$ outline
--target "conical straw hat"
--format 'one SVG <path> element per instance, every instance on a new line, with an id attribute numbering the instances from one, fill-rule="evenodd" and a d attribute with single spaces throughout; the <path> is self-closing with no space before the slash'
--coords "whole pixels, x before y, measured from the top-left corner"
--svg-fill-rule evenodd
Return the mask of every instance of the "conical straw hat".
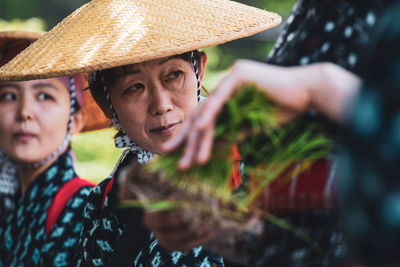
<path id="1" fill-rule="evenodd" d="M 32 42 L 38 39 L 46 33 L 44 32 L 38 32 L 20 31 L 4 31 L 0 32 L 0 50 L 3 50 L 4 46 L 9 42 L 12 41 L 21 40 L 25 40 L 28 42 Z"/>
<path id="2" fill-rule="evenodd" d="M 41 37 L 46 32 L 40 32 L 18 31 L 2 31 L 0 34 L 0 67 L 4 65 L 8 62 L 20 52 L 27 47 L 33 42 Z"/>
<path id="3" fill-rule="evenodd" d="M 83 89 L 88 87 L 87 74 L 78 74 L 74 76 L 77 93 L 77 99 L 86 116 L 86 121 L 82 132 L 96 130 L 108 127 L 111 125 L 111 120 L 107 119 L 95 102 L 88 90 L 83 91 Z M 45 32 L 9 31 L 0 32 L 0 66 L 6 63 L 27 47 L 33 42 L 45 34 Z"/>
<path id="4" fill-rule="evenodd" d="M 281 19 L 279 15 L 232 1 L 226 0 L 93 0 L 71 14 L 44 36 L 32 45 L 0 70 L 0 80 L 22 80 L 42 78 L 86 72 L 141 62 L 182 53 L 201 48 L 219 44 L 232 40 L 248 36 L 274 27 L 280 24 Z"/>

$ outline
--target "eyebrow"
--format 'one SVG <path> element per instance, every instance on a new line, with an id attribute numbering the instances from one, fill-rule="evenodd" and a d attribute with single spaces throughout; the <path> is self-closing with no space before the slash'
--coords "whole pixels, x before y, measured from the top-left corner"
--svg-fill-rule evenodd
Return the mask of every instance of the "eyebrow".
<path id="1" fill-rule="evenodd" d="M 33 88 L 36 89 L 47 88 L 51 88 L 58 91 L 60 89 L 54 85 L 50 83 L 39 82 L 41 83 L 37 83 L 33 85 Z"/>
<path id="2" fill-rule="evenodd" d="M 141 69 L 127 70 L 124 67 L 124 69 L 121 73 L 117 73 L 116 76 L 117 79 L 124 76 L 130 75 L 134 75 L 142 72 L 142 70 Z M 162 65 L 169 61 L 173 59 L 178 58 L 178 56 L 171 56 L 162 60 L 161 59 L 159 63 L 158 61 L 158 65 Z"/>
<path id="3" fill-rule="evenodd" d="M 165 64 L 167 62 L 173 59 L 178 58 L 178 56 L 171 56 L 166 58 L 162 60 L 159 60 L 161 61 L 157 64 L 160 65 Z"/>
<path id="4" fill-rule="evenodd" d="M 54 89 L 55 90 L 60 90 L 57 87 L 52 84 L 48 83 L 38 83 L 33 85 L 33 89 L 50 88 Z M 5 88 L 7 87 L 11 87 L 15 89 L 19 90 L 22 88 L 18 85 L 13 83 L 0 83 L 0 90 Z"/>
<path id="5" fill-rule="evenodd" d="M 0 90 L 7 87 L 13 87 L 15 89 L 20 89 L 20 88 L 17 84 L 11 83 L 0 83 Z"/>
<path id="6" fill-rule="evenodd" d="M 122 77 L 120 76 L 132 75 L 137 74 L 143 72 L 139 69 L 135 70 L 123 70 L 123 72 L 118 74 L 117 73 L 117 78 Z"/>

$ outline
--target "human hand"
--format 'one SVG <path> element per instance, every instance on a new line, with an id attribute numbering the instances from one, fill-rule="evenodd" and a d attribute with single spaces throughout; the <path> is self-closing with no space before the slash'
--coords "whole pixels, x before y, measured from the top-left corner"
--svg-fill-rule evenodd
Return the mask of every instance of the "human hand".
<path id="1" fill-rule="evenodd" d="M 186 120 L 180 134 L 165 145 L 164 149 L 168 152 L 177 148 L 181 143 L 186 142 L 184 152 L 178 167 L 185 170 L 194 164 L 204 164 L 209 158 L 211 152 L 216 119 L 224 104 L 233 94 L 237 89 L 242 87 L 247 84 L 251 83 L 264 92 L 281 108 L 277 118 L 280 123 L 287 122 L 308 108 L 310 101 L 309 88 L 305 85 L 303 77 L 296 68 L 284 68 L 246 60 L 238 60 L 232 67 L 230 72 L 208 98 L 191 117 Z"/>
<path id="2" fill-rule="evenodd" d="M 188 251 L 193 248 L 204 244 L 214 237 L 215 233 L 209 229 L 191 229 L 188 223 L 185 223 L 179 215 L 173 211 L 157 211 L 153 212 L 146 212 L 144 216 L 144 223 L 153 233 L 163 247 L 170 250 Z"/>
<path id="3" fill-rule="evenodd" d="M 358 77 L 344 69 L 331 63 L 319 63 L 306 66 L 294 67 L 280 67 L 247 60 L 238 60 L 233 65 L 230 72 L 221 82 L 199 109 L 186 120 L 180 133 L 174 138 L 165 144 L 163 148 L 166 153 L 178 148 L 182 143 L 186 143 L 182 156 L 178 164 L 179 169 L 185 170 L 196 164 L 202 165 L 209 160 L 212 149 L 216 119 L 223 106 L 236 90 L 247 84 L 253 84 L 268 95 L 269 99 L 279 108 L 278 117 L 278 123 L 282 124 L 291 120 L 300 114 L 312 108 L 334 120 L 341 121 L 346 113 L 348 107 L 357 93 L 361 81 Z"/>

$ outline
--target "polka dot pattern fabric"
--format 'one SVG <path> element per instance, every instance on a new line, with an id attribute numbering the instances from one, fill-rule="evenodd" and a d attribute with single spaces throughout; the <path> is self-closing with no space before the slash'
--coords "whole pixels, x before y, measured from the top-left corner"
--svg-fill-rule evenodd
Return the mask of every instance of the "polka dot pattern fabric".
<path id="1" fill-rule="evenodd" d="M 284 66 L 298 66 L 321 62 L 332 62 L 358 75 L 362 73 L 363 65 L 361 59 L 373 40 L 373 31 L 376 24 L 384 7 L 384 1 L 323 0 L 300 0 L 296 4 L 275 46 L 266 61 L 267 63 Z M 306 244 L 303 240 L 271 223 L 265 223 L 265 234 L 262 241 L 252 247 L 253 259 L 251 266 L 341 266 L 347 262 L 349 250 L 348 243 L 343 232 L 343 219 L 337 209 L 330 209 L 293 214 L 282 218 L 298 229 L 309 235 L 320 247 L 325 253 L 321 254 Z"/>
<path id="2" fill-rule="evenodd" d="M 286 66 L 308 65 L 317 62 L 332 62 L 354 72 L 358 72 L 360 53 L 363 53 L 372 40 L 372 31 L 376 23 L 379 14 L 384 5 L 379 1 L 370 1 L 362 2 L 351 0 L 342 0 L 338 1 L 328 0 L 323 2 L 316 0 L 302 0 L 298 1 L 289 17 L 282 33 L 278 39 L 274 48 L 271 52 L 267 61 L 268 63 Z"/>
<path id="3" fill-rule="evenodd" d="M 340 196 L 346 233 L 352 245 L 352 252 L 361 262 L 371 266 L 396 266 L 400 264 L 399 252 L 400 248 L 400 186 L 399 173 L 400 151 L 400 19 L 400 0 L 388 4 L 382 18 L 378 21 L 371 48 L 368 52 L 368 58 L 364 62 L 364 82 L 359 96 L 353 104 L 348 119 L 347 137 L 342 156 L 342 173 L 340 181 Z"/>

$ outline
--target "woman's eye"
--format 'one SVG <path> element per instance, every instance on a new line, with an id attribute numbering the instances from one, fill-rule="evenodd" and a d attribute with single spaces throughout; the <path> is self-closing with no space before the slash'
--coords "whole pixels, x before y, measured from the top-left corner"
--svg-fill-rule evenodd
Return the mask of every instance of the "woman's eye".
<path id="1" fill-rule="evenodd" d="M 9 92 L 7 93 L 3 93 L 5 94 L 0 95 L 0 99 L 3 100 L 12 101 L 16 100 L 16 94 Z"/>
<path id="2" fill-rule="evenodd" d="M 178 77 L 182 74 L 183 74 L 183 72 L 179 70 L 175 71 L 170 72 L 168 75 L 167 75 L 165 80 L 168 81 L 174 79 Z"/>
<path id="3" fill-rule="evenodd" d="M 137 84 L 133 84 L 128 87 L 124 92 L 125 93 L 133 92 L 136 91 L 140 90 L 144 88 L 144 85 L 139 83 L 135 83 Z"/>
<path id="4" fill-rule="evenodd" d="M 38 95 L 38 99 L 41 100 L 49 100 L 53 99 L 51 95 L 44 93 L 39 93 Z"/>

